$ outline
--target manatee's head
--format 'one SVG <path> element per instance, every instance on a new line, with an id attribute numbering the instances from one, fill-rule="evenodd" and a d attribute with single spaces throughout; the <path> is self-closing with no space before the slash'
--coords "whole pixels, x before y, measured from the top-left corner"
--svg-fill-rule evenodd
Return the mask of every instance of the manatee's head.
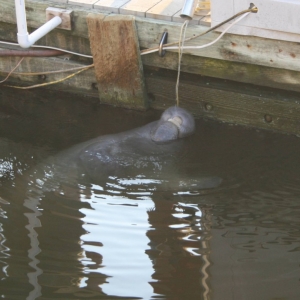
<path id="1" fill-rule="evenodd" d="M 159 120 L 151 131 L 151 138 L 154 142 L 158 143 L 162 143 L 167 142 L 178 139 L 183 138 L 190 135 L 194 132 L 195 128 L 195 122 L 193 116 L 188 112 L 184 109 L 179 107 L 174 106 L 169 108 L 164 112 Z"/>

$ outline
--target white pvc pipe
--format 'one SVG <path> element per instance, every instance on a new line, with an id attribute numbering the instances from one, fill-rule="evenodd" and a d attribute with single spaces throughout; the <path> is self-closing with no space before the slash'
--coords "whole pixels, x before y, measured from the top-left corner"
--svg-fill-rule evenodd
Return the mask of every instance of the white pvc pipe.
<path id="1" fill-rule="evenodd" d="M 23 48 L 28 48 L 31 46 L 38 40 L 56 27 L 61 24 L 62 20 L 60 17 L 56 16 L 29 35 L 27 29 L 27 25 L 25 7 L 25 0 L 15 0 L 15 5 L 17 22 L 18 32 L 17 34 L 18 40 L 19 45 Z"/>
<path id="2" fill-rule="evenodd" d="M 192 20 L 194 13 L 198 0 L 186 0 L 183 7 L 181 12 L 180 17 L 187 20 Z"/>

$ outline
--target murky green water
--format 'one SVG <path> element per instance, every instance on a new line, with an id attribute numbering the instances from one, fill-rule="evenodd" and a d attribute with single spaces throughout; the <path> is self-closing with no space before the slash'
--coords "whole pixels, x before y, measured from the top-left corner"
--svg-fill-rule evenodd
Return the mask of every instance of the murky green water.
<path id="1" fill-rule="evenodd" d="M 180 156 L 173 160 L 170 174 L 185 183 L 207 176 L 217 176 L 223 179 L 222 185 L 214 189 L 200 190 L 190 185 L 189 189 L 173 186 L 160 190 L 153 189 L 153 173 L 147 176 L 123 177 L 113 176 L 101 184 L 75 183 L 57 189 L 31 193 L 31 188 L 40 184 L 29 179 L 30 170 L 64 148 L 99 135 L 119 132 L 145 124 L 158 118 L 160 113 L 152 112 L 143 113 L 96 105 L 93 101 L 45 92 L 37 96 L 32 92 L 21 94 L 7 90 L 1 95 L 0 112 L 0 178 L 0 296 L 5 299 L 156 299 L 271 300 L 300 299 L 300 154 L 300 139 L 296 137 L 197 120 L 197 130 L 193 136 L 185 140 Z M 19 97 L 19 101 L 8 102 L 12 96 Z M 156 181 L 169 174 L 159 173 Z"/>

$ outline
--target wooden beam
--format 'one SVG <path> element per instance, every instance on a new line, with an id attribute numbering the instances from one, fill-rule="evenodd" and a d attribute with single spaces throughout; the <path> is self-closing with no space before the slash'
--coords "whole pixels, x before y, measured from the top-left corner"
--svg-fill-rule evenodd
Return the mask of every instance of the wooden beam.
<path id="1" fill-rule="evenodd" d="M 197 116 L 235 124 L 252 126 L 258 128 L 270 129 L 286 133 L 300 134 L 300 119 L 299 121 L 300 106 L 298 98 L 298 93 L 290 93 L 274 90 L 263 90 L 254 86 L 234 83 L 190 74 L 182 73 L 179 87 L 180 97 L 180 106 L 187 108 Z M 150 105 L 153 108 L 162 110 L 175 104 L 175 92 L 176 72 L 172 71 L 157 71 L 154 69 L 146 69 L 145 78 L 147 91 L 151 100 Z M 99 98 L 94 70 L 91 69 L 68 80 L 55 85 L 48 87 L 52 90 L 60 90 L 79 93 Z M 25 58 L 20 67 L 15 72 L 27 72 L 54 71 L 82 66 L 82 64 L 65 60 L 62 58 L 35 58 Z M 9 84 L 18 85 L 29 85 L 57 80 L 69 74 L 57 74 L 26 76 L 17 73 L 13 73 L 9 79 Z M 0 60 L 1 79 L 3 79 L 12 68 L 17 64 L 20 59 L 19 57 L 1 57 Z"/>
<path id="2" fill-rule="evenodd" d="M 120 11 L 120 7 L 121 7 L 125 4 L 131 0 L 100 0 L 94 4 L 94 8 L 103 10 L 109 12 L 115 13 L 119 13 Z"/>
<path id="3" fill-rule="evenodd" d="M 300 64 L 297 63 L 300 56 L 300 46 L 296 43 L 274 40 L 255 37 L 226 34 L 220 41 L 211 47 L 200 50 L 186 50 L 183 56 L 181 70 L 187 73 L 201 75 L 187 81 L 182 73 L 180 84 L 180 93 L 181 105 L 187 107 L 197 115 L 237 124 L 244 124 L 262 128 L 274 129 L 279 131 L 300 134 L 299 107 L 298 98 L 290 95 L 290 91 L 300 92 Z M 45 11 L 48 6 L 66 9 L 73 9 L 72 30 L 67 33 L 63 30 L 56 29 L 45 36 L 37 43 L 55 46 L 82 53 L 90 54 L 90 44 L 86 16 L 93 11 L 96 19 L 101 15 L 108 21 L 110 17 L 99 13 L 99 9 L 87 8 L 70 5 L 64 2 L 56 3 L 50 1 L 26 0 L 27 19 L 30 32 L 45 23 Z M 178 41 L 181 24 L 159 20 L 136 18 L 135 22 L 140 47 L 145 48 L 157 46 L 160 40 L 162 32 L 167 30 L 169 34 L 169 42 Z M 174 105 L 175 78 L 167 76 L 151 76 L 147 73 L 146 82 L 148 91 L 152 99 L 157 99 L 150 104 L 155 108 L 162 109 L 169 105 Z M 50 87 L 54 89 L 62 89 L 96 95 L 103 93 L 102 89 L 96 91 L 97 83 L 92 69 L 65 82 Z M 0 0 L 0 40 L 16 41 L 16 26 L 14 2 L 10 0 Z M 61 69 L 65 64 L 69 66 L 78 66 L 78 62 L 60 59 L 40 58 L 26 58 L 22 64 L 22 71 L 47 70 Z M 151 66 L 154 71 L 161 68 L 173 70 L 177 70 L 177 53 L 169 51 L 163 59 L 158 57 L 157 53 L 141 56 L 144 66 Z M 280 98 L 269 94 L 248 92 L 248 89 L 235 91 L 243 83 L 249 83 L 256 86 L 258 92 L 266 87 L 285 90 L 286 94 L 281 94 Z M 61 78 L 60 75 L 47 75 L 45 79 L 12 74 L 11 79 L 34 84 L 38 82 Z M 223 85 L 199 84 L 203 75 L 228 80 Z M 2 58 L 0 60 L 0 69 L 10 71 L 16 64 L 19 58 Z M 205 44 L 218 37 L 219 33 L 211 33 L 188 43 L 192 45 Z M 187 29 L 187 37 L 199 34 L 208 28 L 190 25 Z M 102 72 L 98 61 L 97 70 L 101 75 L 102 80 L 113 80 L 108 71 Z M 137 103 L 127 102 L 109 102 L 112 104 L 135 107 Z M 80 62 L 86 64 L 91 63 L 88 59 L 80 58 Z M 137 48 L 134 49 L 135 60 L 139 57 Z M 145 104 L 142 100 L 137 106 L 142 108 Z M 91 41 L 97 45 L 98 41 L 92 36 Z M 107 55 L 115 56 L 115 52 L 108 51 Z M 234 81 L 235 87 L 229 84 L 230 80 Z M 116 49 L 122 49 L 115 41 Z M 111 30 L 113 36 L 119 36 Z M 109 44 L 111 51 L 116 51 Z M 105 43 L 110 40 L 105 37 Z M 141 72 L 140 68 L 134 72 Z M 141 67 L 140 61 L 136 64 Z M 135 28 L 132 24 L 131 31 Z"/>
<path id="4" fill-rule="evenodd" d="M 62 23 L 56 27 L 58 28 L 66 30 L 71 30 L 72 28 L 72 10 L 68 10 L 51 7 L 48 7 L 46 10 L 46 20 L 48 21 L 52 19 L 53 17 L 58 16 L 62 19 Z"/>
<path id="5" fill-rule="evenodd" d="M 150 9 L 146 12 L 146 16 L 150 18 L 157 19 L 172 21 L 172 17 L 178 12 L 182 9 L 185 0 L 162 0 L 156 5 Z"/>
<path id="6" fill-rule="evenodd" d="M 144 109 L 147 107 L 147 101 L 144 83 L 143 70 L 136 31 L 135 24 L 135 20 L 133 16 L 112 15 L 108 16 L 100 14 L 88 14 L 87 20 L 90 38 L 91 48 L 94 60 L 96 78 L 98 83 L 100 102 L 129 108 Z"/>
<path id="7" fill-rule="evenodd" d="M 127 3 L 120 8 L 120 13 L 123 14 L 135 15 L 136 16 L 144 17 L 146 16 L 146 12 L 152 7 L 154 6 L 162 0 L 149 0 L 145 1 L 137 0 L 131 0 L 131 1 Z"/>
<path id="8" fill-rule="evenodd" d="M 226 61 L 244 63 L 262 66 L 285 69 L 296 71 L 300 71 L 300 64 L 297 62 L 300 57 L 300 48 L 298 43 L 268 39 L 250 36 L 243 36 L 231 34 L 225 34 L 218 42 L 209 47 L 201 49 L 194 49 L 184 50 L 184 53 L 195 56 L 219 59 Z M 158 20 L 137 18 L 136 22 L 138 30 L 140 45 L 143 48 L 157 47 L 159 43 L 162 32 L 168 30 L 168 43 L 178 42 L 180 33 L 181 24 Z M 211 32 L 201 37 L 185 43 L 186 46 L 192 46 L 203 45 L 211 42 L 220 35 L 216 32 Z M 207 27 L 199 25 L 192 25 L 187 27 L 186 34 L 186 38 L 194 36 L 207 30 Z"/>
<path id="9" fill-rule="evenodd" d="M 181 67 L 184 72 L 243 82 L 295 91 L 300 91 L 300 64 L 296 63 L 300 53 L 300 47 L 295 43 L 271 40 L 254 37 L 243 37 L 229 34 L 224 36 L 222 40 L 217 43 L 218 47 L 200 50 L 192 55 L 184 53 Z M 42 44 L 59 47 L 86 54 L 91 54 L 86 21 L 88 11 L 78 7 L 74 9 L 73 20 L 73 28 L 70 34 L 60 30 L 54 30 L 40 40 L 37 44 Z M 179 35 L 180 24 L 156 20 L 136 18 L 140 47 L 149 47 L 158 45 L 162 33 L 166 28 L 169 33 L 169 41 L 176 41 Z M 0 14 L 1 20 L 9 23 L 0 23 L 0 40 L 16 41 L 16 32 L 14 4 L 11 0 L 0 0 L 1 9 Z M 42 25 L 45 20 L 45 9 L 50 6 L 57 6 L 67 8 L 72 7 L 64 3 L 57 3 L 53 5 L 53 2 L 28 0 L 26 3 L 28 24 L 34 27 Z M 177 55 L 169 51 L 163 59 L 156 54 L 142 56 L 144 65 L 177 70 Z M 200 26 L 189 26 L 187 34 L 198 33 L 204 28 Z M 211 36 L 218 35 L 213 33 L 203 37 L 196 42 L 211 42 Z"/>
<path id="10" fill-rule="evenodd" d="M 68 3 L 71 4 L 79 5 L 85 7 L 90 8 L 88 7 L 92 8 L 93 6 L 97 1 L 98 0 L 68 0 Z"/>
<path id="11" fill-rule="evenodd" d="M 296 71 L 271 67 L 262 66 L 255 64 L 237 62 L 211 58 L 209 57 L 201 57 L 192 55 L 184 54 L 182 59 L 181 70 L 184 72 L 201 75 L 247 83 L 281 89 L 300 92 L 300 73 Z M 54 30 L 41 39 L 38 43 L 62 48 L 85 54 L 91 55 L 90 48 L 90 44 L 88 39 L 77 35 L 70 34 L 62 30 Z M 178 58 L 177 53 L 167 51 L 167 54 L 162 58 L 155 53 L 147 55 L 143 55 L 142 59 L 144 66 L 150 66 L 175 70 L 177 69 Z M 16 39 L 16 26 L 12 24 L 0 22 L 0 39 L 5 40 L 12 41 Z M 158 34 L 157 40 L 159 40 L 161 34 Z"/>
<path id="12" fill-rule="evenodd" d="M 197 116 L 216 120 L 234 124 L 244 125 L 278 131 L 291 134 L 300 134 L 300 119 L 299 121 L 300 105 L 297 95 L 293 95 L 283 101 L 281 95 L 278 96 L 276 92 L 274 93 L 256 91 L 242 87 L 238 90 L 231 90 L 229 86 L 225 83 L 211 83 L 207 81 L 185 79 L 182 75 L 179 90 L 180 106 L 186 108 Z M 176 77 L 171 74 L 168 76 L 162 76 L 154 71 L 146 73 L 145 77 L 147 90 L 151 99 L 151 107 L 157 109 L 162 109 L 175 104 L 175 89 Z"/>
<path id="13" fill-rule="evenodd" d="M 298 43 L 282 41 L 250 36 L 243 36 L 231 34 L 227 34 L 219 41 L 210 47 L 198 50 L 185 50 L 185 53 L 190 55 L 210 58 L 233 62 L 236 62 L 296 71 L 300 71 L 300 65 L 298 62 L 300 55 L 300 48 Z M 84 38 L 88 38 L 88 31 L 86 21 L 86 17 L 88 13 L 92 12 L 96 13 L 102 10 L 95 7 L 94 9 L 76 6 L 64 3 L 54 3 L 49 1 L 31 0 L 26 0 L 27 14 L 27 20 L 28 26 L 35 28 L 39 27 L 45 23 L 45 11 L 48 6 L 66 9 L 73 9 L 73 27 L 71 35 Z M 139 43 L 142 48 L 150 48 L 158 45 L 162 33 L 167 29 L 169 34 L 168 37 L 169 42 L 174 42 L 178 41 L 182 24 L 168 21 L 136 17 L 136 23 Z M 15 24 L 16 22 L 14 2 L 10 0 L 0 0 L 0 21 Z M 187 45 L 196 45 L 205 44 L 210 42 L 219 36 L 218 32 L 213 32 L 185 44 Z M 195 25 L 191 25 L 187 27 L 186 37 L 194 36 L 207 30 L 207 26 Z M 58 32 L 58 29 L 53 32 Z"/>
<path id="14" fill-rule="evenodd" d="M 238 62 L 230 62 L 226 60 L 215 59 L 206 57 L 200 57 L 184 54 L 181 63 L 181 71 L 188 73 L 195 74 L 217 78 L 252 84 L 259 86 L 300 92 L 300 72 L 285 69 L 281 69 Z M 162 58 L 156 53 L 141 56 L 144 66 L 148 66 L 173 70 L 178 70 L 178 54 L 167 51 L 166 55 Z"/>
<path id="15" fill-rule="evenodd" d="M 27 86 L 46 83 L 59 80 L 77 71 L 78 70 L 72 70 L 67 72 L 47 74 L 50 71 L 54 72 L 67 70 L 87 66 L 81 63 L 75 62 L 56 57 L 54 58 L 30 57 L 26 57 L 18 68 L 12 73 L 7 82 L 3 83 L 4 86 L 6 84 L 20 86 Z M 74 93 L 84 94 L 91 97 L 98 97 L 98 89 L 93 67 L 69 79 L 53 85 L 46 86 L 46 88 L 57 90 L 62 90 Z M 0 81 L 5 78 L 10 71 L 15 67 L 20 60 L 20 57 L 12 57 L 2 56 L 0 59 L 0 73 L 1 77 Z M 22 73 L 35 73 L 40 73 L 36 75 L 22 75 Z"/>
<path id="16" fill-rule="evenodd" d="M 43 25 L 46 21 L 46 17 L 45 12 L 48 7 L 53 7 L 62 9 L 73 10 L 73 23 L 71 35 L 81 37 L 88 38 L 88 33 L 86 21 L 86 15 L 90 12 L 88 8 L 80 7 L 62 2 L 58 2 L 34 0 L 26 0 L 26 13 L 27 23 L 28 27 L 37 28 Z M 15 4 L 14 1 L 6 0 L 0 0 L 0 20 L 7 23 L 16 24 Z M 17 29 L 15 26 L 15 36 L 17 33 Z M 58 30 L 53 30 L 56 32 Z M 68 34 L 70 35 L 70 31 Z"/>

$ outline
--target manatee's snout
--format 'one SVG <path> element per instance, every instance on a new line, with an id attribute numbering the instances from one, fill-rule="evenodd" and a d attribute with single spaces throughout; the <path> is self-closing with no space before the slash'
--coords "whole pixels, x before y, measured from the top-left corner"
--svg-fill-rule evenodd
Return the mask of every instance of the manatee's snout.
<path id="1" fill-rule="evenodd" d="M 179 129 L 183 121 L 182 120 L 179 116 L 175 116 L 175 117 L 168 119 L 167 121 L 172 123 Z"/>
<path id="2" fill-rule="evenodd" d="M 176 116 L 176 117 L 168 119 L 167 121 L 159 122 L 158 126 L 151 132 L 151 139 L 155 142 L 159 143 L 160 142 L 166 142 L 178 139 L 179 137 L 179 130 L 181 123 L 182 125 L 182 120 L 180 117 Z"/>
<path id="3" fill-rule="evenodd" d="M 183 138 L 189 136 L 194 132 L 195 128 L 195 122 L 193 117 L 190 113 L 183 109 L 176 106 L 169 108 L 165 110 L 160 119 L 154 126 L 151 131 L 151 139 L 155 142 L 161 143 Z"/>

